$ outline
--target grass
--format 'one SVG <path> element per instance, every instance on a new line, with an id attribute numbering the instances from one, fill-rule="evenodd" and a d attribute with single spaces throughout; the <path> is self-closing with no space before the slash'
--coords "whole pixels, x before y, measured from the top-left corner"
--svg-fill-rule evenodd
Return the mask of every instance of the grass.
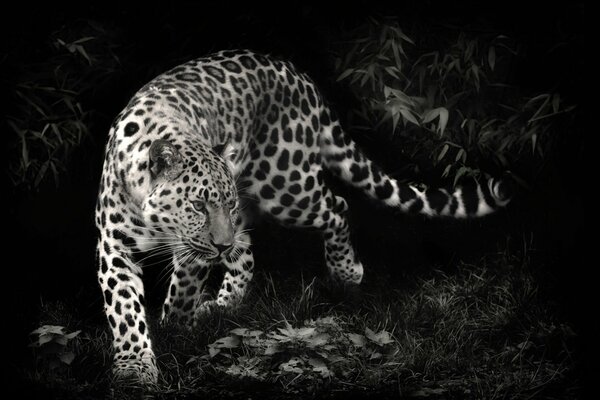
<path id="1" fill-rule="evenodd" d="M 151 327 L 161 373 L 158 386 L 150 394 L 159 399 L 194 397 L 217 398 L 241 397 L 261 392 L 261 398 L 340 398 L 358 394 L 367 398 L 395 396 L 441 399 L 465 398 L 486 399 L 577 398 L 578 384 L 575 373 L 575 361 L 572 355 L 575 335 L 569 326 L 560 322 L 538 291 L 528 260 L 510 253 L 486 256 L 474 265 L 460 263 L 452 274 L 436 270 L 398 286 L 373 278 L 358 290 L 345 293 L 333 290 L 316 279 L 299 281 L 259 272 L 243 305 L 236 309 L 207 316 L 194 330 L 175 325 Z M 49 371 L 49 363 L 39 355 L 35 366 L 26 371 L 26 379 L 35 387 L 62 398 L 139 398 L 139 390 L 111 385 L 111 339 L 107 327 L 81 322 L 63 304 L 50 304 L 44 312 L 44 323 L 64 325 L 71 331 L 81 329 L 82 333 L 68 345 L 76 355 L 70 365 L 62 364 Z"/>

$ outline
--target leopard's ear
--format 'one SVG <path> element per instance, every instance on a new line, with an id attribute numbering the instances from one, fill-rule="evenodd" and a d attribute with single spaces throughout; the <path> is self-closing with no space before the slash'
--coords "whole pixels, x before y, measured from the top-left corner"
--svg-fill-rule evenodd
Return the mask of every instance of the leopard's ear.
<path id="1" fill-rule="evenodd" d="M 212 147 L 213 151 L 218 155 L 223 158 L 231 170 L 233 171 L 234 167 L 233 161 L 237 154 L 237 152 L 231 143 L 231 139 L 227 139 L 225 142 L 216 145 Z"/>
<path id="2" fill-rule="evenodd" d="M 154 141 L 150 147 L 149 153 L 150 157 L 150 169 L 154 178 L 163 176 L 167 179 L 172 179 L 179 174 L 182 168 L 182 157 L 175 145 L 163 139 L 159 139 Z"/>

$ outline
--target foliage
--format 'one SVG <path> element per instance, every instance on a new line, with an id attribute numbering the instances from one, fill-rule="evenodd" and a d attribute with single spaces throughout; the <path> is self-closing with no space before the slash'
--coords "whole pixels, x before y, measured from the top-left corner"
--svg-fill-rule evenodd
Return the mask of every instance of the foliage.
<path id="1" fill-rule="evenodd" d="M 378 369 L 394 369 L 398 364 L 392 356 L 398 353 L 397 344 L 388 331 L 382 330 L 376 333 L 367 327 L 363 333 L 348 332 L 342 319 L 334 316 L 329 316 L 307 321 L 302 326 L 295 328 L 287 321 L 283 321 L 283 326 L 269 332 L 244 328 L 237 328 L 230 331 L 228 335 L 208 345 L 209 357 L 219 370 L 238 378 L 250 378 L 282 383 L 284 387 L 293 386 L 297 388 L 317 380 L 327 380 L 336 376 L 349 377 L 353 371 L 360 371 L 360 365 Z"/>
<path id="2" fill-rule="evenodd" d="M 212 398 L 239 397 L 260 391 L 264 398 L 280 398 L 282 394 L 311 397 L 334 392 L 366 393 L 379 392 L 396 396 L 466 398 L 510 398 L 521 399 L 538 397 L 577 398 L 574 350 L 575 331 L 555 316 L 552 309 L 540 295 L 527 256 L 500 254 L 486 257 L 474 265 L 460 263 L 452 274 L 435 271 L 404 284 L 390 283 L 389 278 L 371 279 L 360 302 L 353 304 L 331 300 L 330 293 L 314 281 L 307 285 L 272 278 L 262 273 L 257 274 L 255 284 L 260 290 L 251 290 L 245 303 L 236 310 L 215 312 L 199 322 L 200 329 L 192 330 L 176 325 L 159 325 L 151 320 L 151 331 L 161 373 L 156 395 L 160 398 L 176 398 L 188 395 L 201 395 Z M 68 349 L 77 354 L 65 380 L 59 373 L 34 375 L 33 382 L 51 387 L 58 385 L 85 398 L 138 398 L 139 394 L 111 392 L 111 336 L 106 327 L 86 326 L 87 337 L 67 342 Z M 51 324 L 75 318 L 68 311 L 54 312 L 49 307 L 44 315 L 52 315 Z M 72 335 L 61 329 L 51 338 Z"/>
<path id="3" fill-rule="evenodd" d="M 85 105 L 83 98 L 93 97 L 95 90 L 100 87 L 119 66 L 119 60 L 113 51 L 114 45 L 109 34 L 99 25 L 89 21 L 82 28 L 64 27 L 52 33 L 44 50 L 46 54 L 43 60 L 30 61 L 19 66 L 18 79 L 13 91 L 13 110 L 7 119 L 10 130 L 15 137 L 15 148 L 9 166 L 9 175 L 15 185 L 34 191 L 46 180 L 52 180 L 58 185 L 61 173 L 66 171 L 68 162 L 74 150 L 91 139 L 92 113 L 90 105 Z"/>
<path id="4" fill-rule="evenodd" d="M 65 327 L 53 325 L 44 325 L 30 333 L 32 341 L 29 346 L 34 348 L 38 368 L 42 369 L 46 368 L 51 371 L 60 367 L 71 365 L 75 357 L 74 349 L 77 345 L 78 336 L 82 332 L 79 330 L 69 333 Z"/>
<path id="5" fill-rule="evenodd" d="M 358 130 L 376 130 L 402 136 L 413 158 L 425 159 L 420 167 L 427 169 L 434 168 L 443 178 L 452 177 L 455 184 L 463 176 L 482 176 L 481 164 L 490 159 L 495 170 L 502 171 L 514 169 L 523 164 L 529 169 L 528 176 L 539 174 L 557 141 L 557 117 L 572 113 L 574 106 L 566 105 L 558 93 L 522 95 L 517 88 L 503 81 L 518 54 L 517 46 L 507 37 L 502 35 L 490 36 L 448 32 L 448 39 L 427 43 L 425 38 L 420 42 L 408 36 L 393 19 L 381 20 L 371 19 L 369 23 L 347 34 L 349 38 L 336 55 L 337 80 L 348 85 L 359 102 L 349 117 L 351 128 Z"/>

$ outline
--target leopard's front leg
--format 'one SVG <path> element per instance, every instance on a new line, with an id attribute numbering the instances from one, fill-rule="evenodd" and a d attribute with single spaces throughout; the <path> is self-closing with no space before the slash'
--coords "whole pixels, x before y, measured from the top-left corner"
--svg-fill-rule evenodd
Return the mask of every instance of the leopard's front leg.
<path id="1" fill-rule="evenodd" d="M 114 358 L 113 370 L 115 378 L 119 380 L 132 381 L 146 386 L 157 383 L 158 372 L 155 357 L 150 340 L 144 304 L 144 291 L 141 268 L 132 261 L 132 238 L 123 230 L 123 226 L 111 226 L 102 228 L 97 251 L 99 259 L 98 279 L 103 293 L 105 312 L 113 334 Z"/>
<path id="2" fill-rule="evenodd" d="M 231 307 L 239 303 L 242 299 L 253 276 L 254 261 L 252 252 L 249 247 L 250 245 L 250 238 L 247 232 L 238 237 L 238 246 L 228 255 L 223 258 L 222 262 L 226 270 L 224 276 L 224 278 L 215 300 L 206 301 L 200 304 L 196 311 L 195 317 L 197 318 L 217 307 Z"/>
<path id="3" fill-rule="evenodd" d="M 198 306 L 202 301 L 204 284 L 209 275 L 211 264 L 205 261 L 193 259 L 194 257 L 189 255 L 183 257 L 173 254 L 173 270 L 169 287 L 163 307 L 161 318 L 163 322 L 168 320 L 184 324 L 192 322 L 196 310 Z"/>

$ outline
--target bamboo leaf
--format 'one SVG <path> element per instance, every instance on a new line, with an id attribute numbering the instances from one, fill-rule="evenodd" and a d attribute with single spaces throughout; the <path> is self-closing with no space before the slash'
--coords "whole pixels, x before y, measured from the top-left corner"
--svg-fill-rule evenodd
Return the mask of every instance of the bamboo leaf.
<path id="1" fill-rule="evenodd" d="M 463 166 L 461 166 L 457 171 L 454 179 L 453 186 L 456 187 L 457 183 L 461 177 L 468 173 L 470 170 L 470 168 Z"/>
<path id="2" fill-rule="evenodd" d="M 449 148 L 449 145 L 447 144 L 445 144 L 442 149 L 440 153 L 437 158 L 438 163 L 443 157 L 444 157 L 447 152 Z"/>
<path id="3" fill-rule="evenodd" d="M 397 68 L 390 66 L 389 66 L 385 68 L 385 71 L 390 75 L 397 79 L 400 79 L 399 75 L 397 74 L 395 70 Z"/>
<path id="4" fill-rule="evenodd" d="M 450 164 L 448 164 L 444 170 L 442 175 L 442 179 L 443 178 L 447 177 L 451 169 L 452 165 Z"/>
<path id="5" fill-rule="evenodd" d="M 392 40 L 392 48 L 394 56 L 394 58 L 396 62 L 396 65 L 400 70 L 402 63 L 398 49 L 394 42 Z"/>
<path id="6" fill-rule="evenodd" d="M 428 123 L 430 122 L 439 116 L 441 108 L 436 108 L 426 112 L 423 116 L 423 120 L 422 118 L 423 123 Z"/>
<path id="7" fill-rule="evenodd" d="M 560 101 L 560 97 L 558 94 L 554 94 L 552 100 L 552 102 L 553 112 L 556 113 L 559 111 Z"/>
<path id="8" fill-rule="evenodd" d="M 59 359 L 64 363 L 68 365 L 70 365 L 74 359 L 75 357 L 74 353 L 69 351 L 69 352 L 62 353 L 59 355 Z"/>
<path id="9" fill-rule="evenodd" d="M 400 114 L 404 117 L 404 119 L 409 121 L 414 124 L 418 126 L 420 126 L 420 125 L 415 117 L 409 109 L 405 108 L 400 108 L 399 110 Z"/>
<path id="10" fill-rule="evenodd" d="M 49 162 L 48 160 L 43 163 L 38 172 L 34 181 L 34 185 L 35 187 L 39 186 L 40 183 L 44 177 L 49 166 Z"/>
<path id="11" fill-rule="evenodd" d="M 396 112 L 392 113 L 390 113 L 392 118 L 392 123 L 393 131 L 394 133 L 397 129 L 397 127 L 399 120 L 399 118 L 400 114 Z"/>
<path id="12" fill-rule="evenodd" d="M 355 69 L 348 68 L 350 69 L 347 69 L 338 77 L 336 81 L 340 81 L 346 78 L 355 71 L 353 70 Z"/>
<path id="13" fill-rule="evenodd" d="M 95 37 L 91 36 L 87 36 L 72 42 L 75 44 L 79 44 L 83 43 L 88 42 L 91 40 L 97 39 Z"/>
<path id="14" fill-rule="evenodd" d="M 441 107 L 439 113 L 439 126 L 438 124 L 440 135 L 443 135 L 449 118 L 449 114 L 447 109 L 443 107 Z"/>
<path id="15" fill-rule="evenodd" d="M 399 28 L 398 31 L 398 35 L 405 41 L 413 45 L 415 45 L 414 41 L 409 37 L 403 33 Z"/>
<path id="16" fill-rule="evenodd" d="M 550 95 L 548 94 L 542 94 L 532 98 L 527 101 L 524 107 L 526 108 L 532 104 L 540 100 L 545 99 L 547 102 L 547 100 Z"/>
<path id="17" fill-rule="evenodd" d="M 491 45 L 488 51 L 488 63 L 492 71 L 494 69 L 496 61 L 496 56 L 495 47 Z"/>

